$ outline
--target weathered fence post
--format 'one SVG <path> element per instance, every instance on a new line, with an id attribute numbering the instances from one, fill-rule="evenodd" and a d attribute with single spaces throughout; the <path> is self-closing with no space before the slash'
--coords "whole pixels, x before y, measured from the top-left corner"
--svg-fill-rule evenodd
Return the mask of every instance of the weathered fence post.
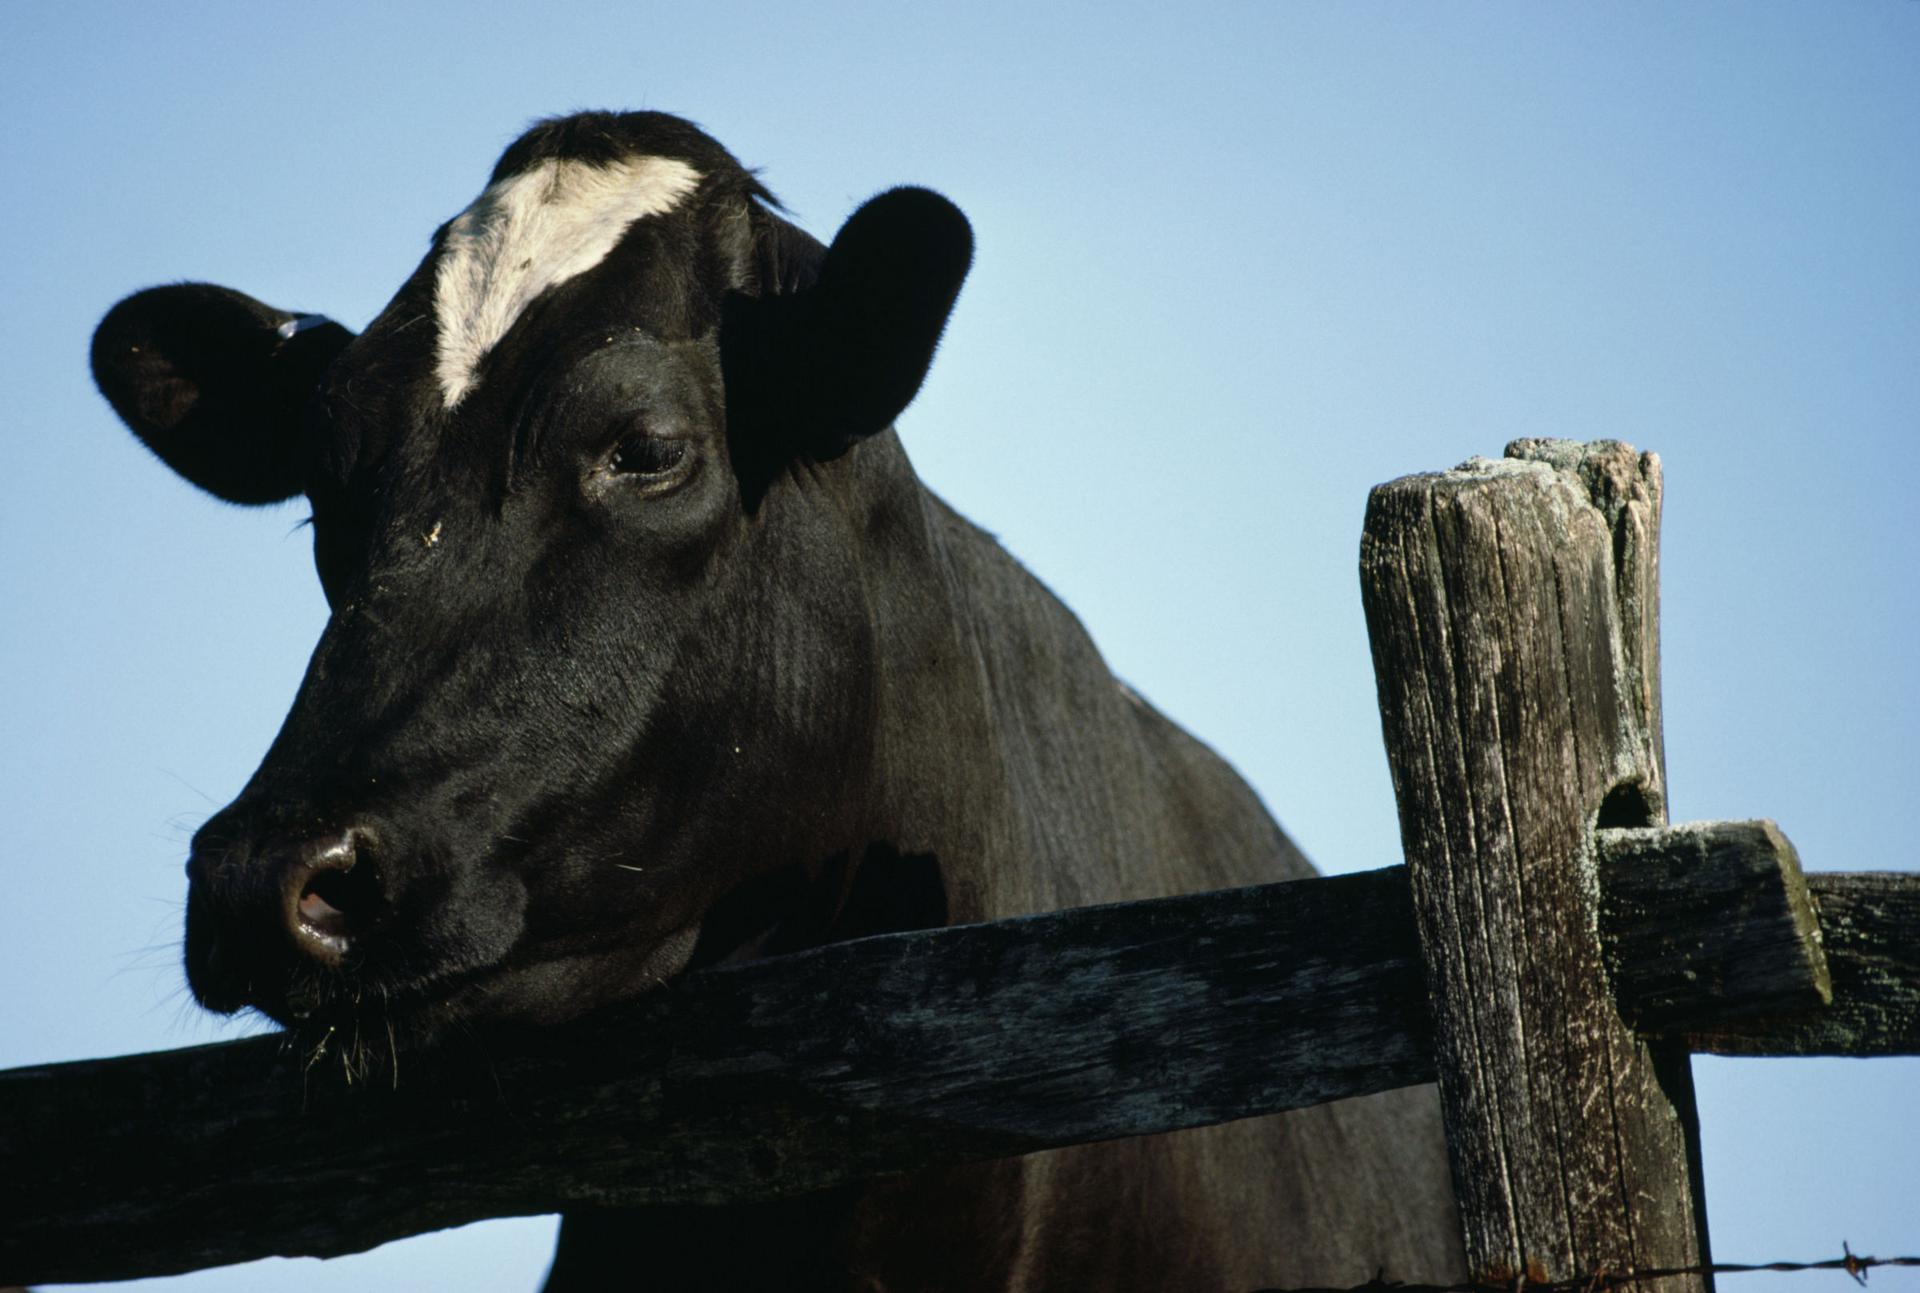
<path id="1" fill-rule="evenodd" d="M 1683 1048 L 1639 1041 L 1620 1018 L 1606 979 L 1599 938 L 1595 826 L 1646 826 L 1665 822 L 1657 645 L 1659 461 L 1616 442 L 1517 441 L 1500 462 L 1477 459 L 1447 473 L 1406 477 L 1373 490 L 1360 549 L 1362 580 L 1383 719 L 1436 1031 L 1436 1065 L 1471 1274 L 1488 1279 L 1568 1280 L 1607 1270 L 1690 1267 L 1707 1260 L 1690 1071 Z M 1708 1278 L 1687 1276 L 1652 1282 L 1665 1293 L 1707 1289 Z"/>

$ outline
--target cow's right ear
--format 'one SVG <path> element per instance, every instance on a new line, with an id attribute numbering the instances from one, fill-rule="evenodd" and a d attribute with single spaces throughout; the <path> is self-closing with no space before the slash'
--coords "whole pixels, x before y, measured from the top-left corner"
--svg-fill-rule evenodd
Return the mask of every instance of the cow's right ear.
<path id="1" fill-rule="evenodd" d="M 204 284 L 184 284 L 148 289 L 124 299 L 107 314 L 94 334 L 90 360 L 97 385 L 122 419 L 145 445 L 185 479 L 230 502 L 260 504 L 285 500 L 303 489 L 300 438 L 302 409 L 328 366 L 354 334 L 324 317 L 281 311 L 230 289 Z"/>

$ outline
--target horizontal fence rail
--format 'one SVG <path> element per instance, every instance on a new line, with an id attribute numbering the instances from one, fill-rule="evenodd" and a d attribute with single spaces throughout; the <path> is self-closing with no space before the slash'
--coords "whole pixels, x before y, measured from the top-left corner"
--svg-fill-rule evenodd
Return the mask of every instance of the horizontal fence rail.
<path id="1" fill-rule="evenodd" d="M 269 1040 L 0 1073 L 0 1232 L 0 1282 L 93 1279 L 166 1273 L 272 1254 L 332 1255 L 484 1217 L 550 1212 L 566 1206 L 738 1200 L 790 1194 L 893 1171 L 1232 1119 L 1420 1082 L 1430 1077 L 1419 972 L 1404 879 L 1386 871 L 874 938 L 694 975 L 633 1009 L 532 1037 L 457 1048 L 420 1072 L 403 1056 L 399 1083 L 341 1092 L 302 1082 L 301 1059 Z"/>
<path id="2" fill-rule="evenodd" d="M 1226 1121 L 1433 1080 L 1428 1012 L 1404 867 L 874 938 L 695 975 L 635 1006 L 535 1036 L 490 1036 L 346 1090 L 276 1038 L 0 1072 L 0 1282 L 110 1279 L 169 1273 L 271 1255 L 334 1255 L 479 1218 L 552 1212 L 566 1206 L 735 1201 L 780 1196 L 919 1167 Z M 1808 876 L 1833 998 L 1798 1017 L 1754 1019 L 1743 1004 L 1733 1032 L 1689 1034 L 1695 1048 L 1745 1054 L 1920 1054 L 1920 875 Z M 1806 958 L 1792 939 L 1755 967 L 1745 913 L 1777 910 L 1783 872 L 1777 830 L 1738 823 L 1673 829 L 1676 850 L 1698 849 L 1701 833 L 1727 836 L 1722 916 L 1681 941 L 1695 977 L 1743 1003 L 1755 974 L 1775 988 Z M 1675 905 L 1659 894 L 1657 850 L 1641 831 L 1632 901 L 1653 912 Z"/>

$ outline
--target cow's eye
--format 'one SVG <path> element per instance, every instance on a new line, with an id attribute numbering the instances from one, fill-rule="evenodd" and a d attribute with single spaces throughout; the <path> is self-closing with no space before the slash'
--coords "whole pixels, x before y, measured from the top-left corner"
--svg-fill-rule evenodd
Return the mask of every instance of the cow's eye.
<path id="1" fill-rule="evenodd" d="M 633 433 L 619 442 L 608 459 L 608 468 L 612 473 L 645 477 L 657 477 L 672 471 L 685 457 L 688 446 L 684 439 Z"/>

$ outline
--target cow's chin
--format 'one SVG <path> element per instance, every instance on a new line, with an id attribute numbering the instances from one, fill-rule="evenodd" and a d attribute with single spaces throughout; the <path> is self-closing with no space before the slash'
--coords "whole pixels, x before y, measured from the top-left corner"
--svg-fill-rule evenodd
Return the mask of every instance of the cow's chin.
<path id="1" fill-rule="evenodd" d="M 400 1053 L 431 1050 L 455 1035 L 470 1037 L 491 1028 L 515 1029 L 553 1026 L 667 986 L 686 970 L 699 941 L 700 927 L 694 923 L 648 948 L 605 950 L 534 962 L 514 959 L 423 990 L 370 989 L 345 977 L 309 986 L 312 995 L 303 997 L 298 984 L 288 1001 L 254 1006 L 285 1028 L 313 1060 L 336 1056 L 349 1079 L 367 1076 L 397 1061 Z"/>
<path id="2" fill-rule="evenodd" d="M 603 951 L 519 965 L 463 986 L 445 1000 L 450 1023 L 487 1023 L 516 1027 L 557 1025 L 617 1002 L 632 999 L 667 986 L 687 969 L 699 941 L 700 927 L 696 922 L 647 949 L 613 952 Z"/>

